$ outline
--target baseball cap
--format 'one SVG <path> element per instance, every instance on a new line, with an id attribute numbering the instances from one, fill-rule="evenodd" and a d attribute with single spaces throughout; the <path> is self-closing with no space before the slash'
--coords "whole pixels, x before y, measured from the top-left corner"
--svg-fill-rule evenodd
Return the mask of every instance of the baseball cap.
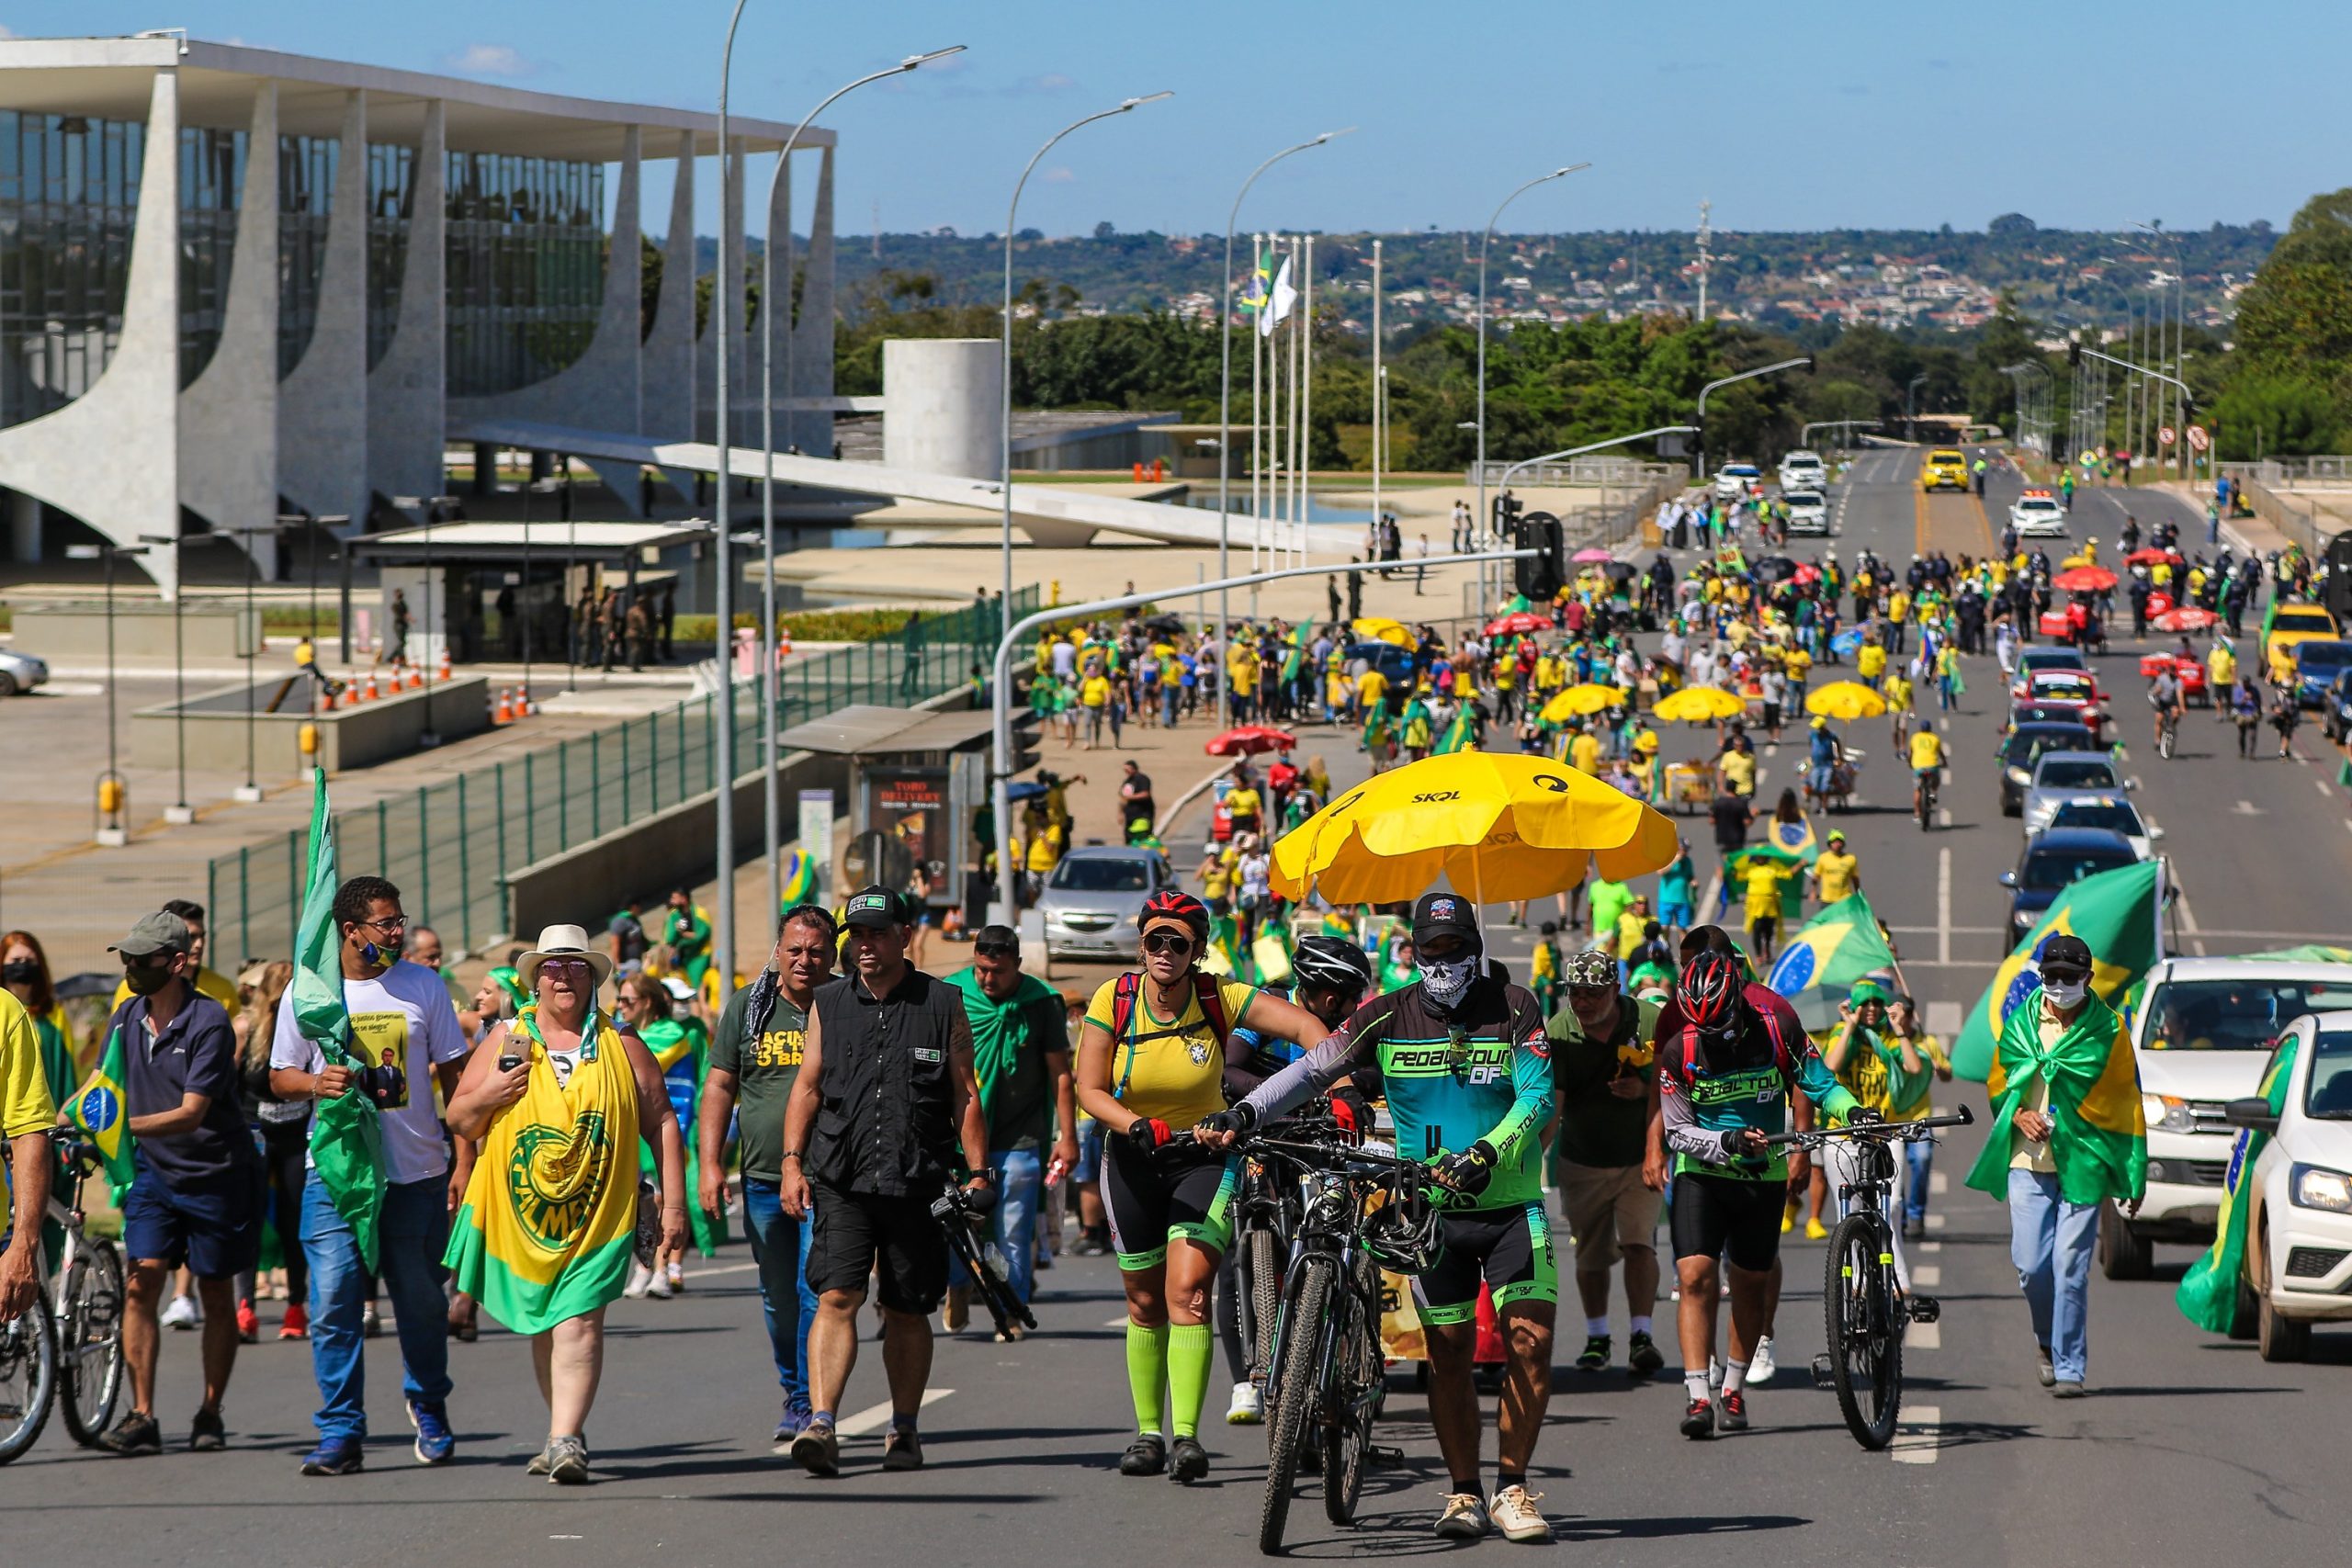
<path id="1" fill-rule="evenodd" d="M 1849 990 L 1848 1000 L 1850 1005 L 1858 1008 L 1865 1003 L 1873 1001 L 1884 1003 L 1890 999 L 1889 995 L 1885 988 L 1875 980 L 1865 978 L 1856 982 Z"/>
<path id="2" fill-rule="evenodd" d="M 2050 937 L 2044 943 L 2038 957 L 2038 967 L 2045 976 L 2053 969 L 2087 976 L 2093 967 L 2093 955 L 2086 942 L 2080 938 L 2070 934 L 2059 934 Z"/>
<path id="3" fill-rule="evenodd" d="M 127 957 L 142 958 L 165 951 L 185 954 L 192 950 L 193 939 L 188 928 L 178 916 L 163 910 L 141 918 L 120 942 L 112 945 L 108 950 Z"/>
<path id="4" fill-rule="evenodd" d="M 1456 935 L 1474 945 L 1478 942 L 1480 933 L 1470 900 L 1453 893 L 1427 893 L 1416 901 L 1411 917 L 1411 938 L 1417 948 L 1436 937 L 1448 934 Z"/>
<path id="5" fill-rule="evenodd" d="M 851 896 L 844 908 L 844 922 L 847 926 L 883 930 L 893 929 L 903 923 L 899 894 L 878 885 L 869 885 Z"/>

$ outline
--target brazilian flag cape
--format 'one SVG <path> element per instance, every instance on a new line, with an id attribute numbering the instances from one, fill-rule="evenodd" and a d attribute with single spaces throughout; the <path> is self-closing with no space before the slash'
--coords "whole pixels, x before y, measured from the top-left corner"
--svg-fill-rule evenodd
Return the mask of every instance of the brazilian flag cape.
<path id="1" fill-rule="evenodd" d="M 655 1020 L 638 1032 L 663 1074 L 665 1087 L 680 1126 L 686 1155 L 686 1187 L 689 1193 L 699 1192 L 698 1116 L 700 1093 L 708 1066 L 708 1037 L 698 1020 Z M 715 1255 L 718 1245 L 728 1238 L 724 1216 L 706 1213 L 698 1203 L 689 1204 L 688 1214 L 696 1251 L 707 1258 Z M 640 1174 L 658 1179 L 657 1152 L 639 1137 Z"/>
<path id="2" fill-rule="evenodd" d="M 2246 1190 L 2252 1185 L 2254 1164 L 2269 1141 L 2271 1134 L 2245 1128 L 2238 1133 L 2227 1168 L 2217 1223 L 2217 1237 L 2208 1252 L 2188 1269 L 2176 1291 L 2176 1304 L 2191 1322 L 2212 1332 L 2228 1334 L 2236 1325 L 2235 1303 L 2243 1269 L 2249 1210 Z M 2291 1034 L 2284 1043 L 2256 1089 L 2274 1117 L 2284 1113 L 2286 1090 L 2299 1051 L 2300 1040 Z"/>
<path id="3" fill-rule="evenodd" d="M 2064 1200 L 2078 1204 L 2136 1200 L 2144 1194 L 2147 1159 L 2144 1117 L 2130 1034 L 2119 1015 L 2095 995 L 2086 996 L 2082 1010 L 2052 1045 L 2043 1045 L 2040 1027 L 2043 992 L 2039 986 L 2005 1020 L 1987 1083 L 1995 1114 L 1982 1154 L 1967 1178 L 1968 1186 L 2006 1201 L 2011 1153 L 2010 1125 L 2037 1079 L 2048 1086 L 2047 1108 L 2052 1125 L 2049 1145 Z"/>

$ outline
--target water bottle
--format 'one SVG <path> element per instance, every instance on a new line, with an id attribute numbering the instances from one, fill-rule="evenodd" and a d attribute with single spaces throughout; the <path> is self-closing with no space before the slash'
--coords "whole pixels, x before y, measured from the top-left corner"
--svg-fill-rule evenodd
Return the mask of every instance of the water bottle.
<path id="1" fill-rule="evenodd" d="M 984 1247 L 983 1258 L 985 1266 L 998 1281 L 1004 1282 L 1009 1280 L 1009 1268 L 1000 1247 L 991 1240 Z"/>

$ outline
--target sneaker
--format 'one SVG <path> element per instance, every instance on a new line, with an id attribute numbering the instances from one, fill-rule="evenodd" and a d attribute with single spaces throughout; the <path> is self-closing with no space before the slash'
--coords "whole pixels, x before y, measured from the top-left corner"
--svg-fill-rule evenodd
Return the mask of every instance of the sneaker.
<path id="1" fill-rule="evenodd" d="M 1749 1369 L 1746 1381 L 1750 1385 L 1761 1385 L 1769 1382 L 1777 1372 L 1777 1362 L 1772 1337 L 1768 1335 L 1759 1337 L 1752 1352 Z"/>
<path id="2" fill-rule="evenodd" d="M 1719 1421 L 1724 1431 L 1743 1431 L 1748 1428 L 1748 1419 L 1746 1408 L 1744 1391 L 1725 1393 L 1720 1399 Z"/>
<path id="3" fill-rule="evenodd" d="M 238 1301 L 235 1314 L 235 1319 L 241 1342 L 247 1344 L 257 1344 L 260 1339 L 260 1321 L 252 1301 L 248 1298 Z"/>
<path id="4" fill-rule="evenodd" d="M 1123 1475 L 1138 1477 L 1159 1474 L 1166 1469 L 1167 1450 L 1163 1440 L 1156 1434 L 1141 1434 L 1129 1444 L 1120 1458 L 1118 1468 Z"/>
<path id="5" fill-rule="evenodd" d="M 1583 1349 L 1572 1363 L 1577 1370 L 1592 1372 L 1603 1370 L 1611 1361 L 1611 1339 L 1608 1335 L 1589 1336 Z"/>
<path id="6" fill-rule="evenodd" d="M 685 1290 L 685 1278 L 681 1260 L 672 1260 L 666 1266 L 667 1283 L 672 1293 L 680 1293 Z"/>
<path id="7" fill-rule="evenodd" d="M 554 1438 L 550 1442 L 548 1450 L 548 1473 L 550 1483 L 570 1485 L 586 1484 L 591 1478 L 587 1450 L 582 1438 L 576 1435 Z"/>
<path id="8" fill-rule="evenodd" d="M 1111 1248 L 1107 1235 L 1092 1232 L 1083 1233 L 1073 1249 L 1074 1255 L 1081 1257 L 1098 1257 L 1110 1254 Z"/>
<path id="9" fill-rule="evenodd" d="M 296 1340 L 308 1338 L 308 1323 L 306 1307 L 300 1303 L 292 1303 L 286 1309 L 278 1334 L 279 1340 Z"/>
<path id="10" fill-rule="evenodd" d="M 1262 1395 L 1254 1382 L 1244 1381 L 1234 1384 L 1226 1419 L 1229 1425 L 1249 1426 L 1261 1424 L 1263 1417 Z"/>
<path id="11" fill-rule="evenodd" d="M 1204 1479 L 1209 1472 L 1210 1461 L 1207 1452 L 1195 1437 L 1179 1436 L 1171 1447 L 1170 1458 L 1170 1475 L 1174 1483 L 1184 1484 Z"/>
<path id="12" fill-rule="evenodd" d="M 200 1309 L 193 1297 L 182 1294 L 175 1296 L 161 1314 L 159 1321 L 163 1325 L 180 1331 L 191 1330 L 200 1325 L 202 1319 Z"/>
<path id="13" fill-rule="evenodd" d="M 360 1440 L 350 1438 L 324 1438 L 300 1462 L 300 1474 L 309 1477 L 329 1477 L 359 1473 L 364 1468 L 364 1456 Z"/>
<path id="14" fill-rule="evenodd" d="M 1442 1538 L 1464 1540 L 1479 1539 L 1491 1532 L 1491 1522 L 1485 1504 L 1476 1494 L 1447 1494 L 1444 1506 L 1435 1527 L 1436 1533 Z"/>
<path id="15" fill-rule="evenodd" d="M 370 1304 L 363 1309 L 362 1323 L 363 1338 L 373 1339 L 380 1337 L 382 1326 L 381 1317 L 376 1306 Z"/>
<path id="16" fill-rule="evenodd" d="M 1804 1226 L 1804 1235 L 1807 1240 L 1817 1241 L 1826 1240 L 1830 1233 L 1818 1218 L 1808 1218 Z"/>
<path id="17" fill-rule="evenodd" d="M 888 1437 L 881 1467 L 886 1471 L 911 1471 L 922 1468 L 923 1459 L 919 1435 L 915 1430 L 893 1428 Z"/>
<path id="18" fill-rule="evenodd" d="M 411 1400 L 407 1405 L 408 1419 L 417 1434 L 413 1449 L 417 1462 L 430 1465 L 447 1463 L 454 1454 L 454 1435 L 448 1427 L 445 1405 Z"/>
<path id="19" fill-rule="evenodd" d="M 967 1287 L 954 1287 L 948 1291 L 943 1303 L 941 1323 L 944 1333 L 952 1336 L 961 1333 L 969 1321 L 969 1291 Z"/>
<path id="20" fill-rule="evenodd" d="M 1791 1234 L 1795 1229 L 1795 1223 L 1793 1214 L 1784 1212 L 1780 1226 L 1781 1234 L 1785 1235 Z"/>
<path id="21" fill-rule="evenodd" d="M 1911 1218 L 1905 1221 L 1902 1231 L 1903 1239 L 1912 1241 L 1924 1240 L 1926 1235 L 1924 1218 Z"/>
<path id="22" fill-rule="evenodd" d="M 1665 1359 L 1657 1347 L 1651 1333 L 1636 1332 L 1632 1335 L 1629 1341 L 1628 1371 L 1631 1375 L 1640 1377 L 1651 1375 L 1661 1370 Z"/>
<path id="23" fill-rule="evenodd" d="M 133 1411 L 98 1438 L 97 1446 L 108 1452 L 120 1456 L 157 1455 L 163 1451 L 159 1425 L 151 1415 Z"/>
<path id="24" fill-rule="evenodd" d="M 2045 1345 L 2037 1345 L 2037 1361 L 2038 1382 L 2045 1388 L 2053 1386 L 2056 1381 L 2051 1349 Z"/>
<path id="25" fill-rule="evenodd" d="M 811 1475 L 825 1477 L 837 1476 L 839 1470 L 839 1438 L 831 1423 L 812 1422 L 801 1429 L 790 1445 L 790 1457 L 797 1462 Z"/>
<path id="26" fill-rule="evenodd" d="M 210 1452 L 225 1449 L 225 1426 L 219 1407 L 199 1407 L 192 1418 L 189 1447 L 192 1451 Z"/>
<path id="27" fill-rule="evenodd" d="M 549 1472 L 552 1451 L 552 1439 L 526 1463 L 526 1474 L 545 1476 Z"/>
<path id="28" fill-rule="evenodd" d="M 624 1296 L 631 1298 L 641 1298 L 646 1294 L 652 1279 L 652 1271 L 642 1264 L 632 1262 L 624 1289 Z"/>
<path id="29" fill-rule="evenodd" d="M 1543 1494 L 1528 1492 L 1524 1486 L 1514 1484 L 1498 1492 L 1487 1506 L 1492 1523 L 1510 1540 L 1525 1543 L 1550 1541 L 1553 1535 L 1552 1529 L 1534 1506 Z"/>
<path id="30" fill-rule="evenodd" d="M 2085 1397 L 2086 1393 L 2085 1385 L 2080 1381 L 2067 1380 L 2053 1380 L 2052 1390 L 2053 1397 L 2067 1399 Z"/>
<path id="31" fill-rule="evenodd" d="M 1711 1438 L 1714 1430 L 1715 1416 L 1713 1404 L 1705 1398 L 1695 1398 L 1690 1401 L 1679 1424 L 1680 1432 L 1688 1438 L 1700 1439 Z"/>
<path id="32" fill-rule="evenodd" d="M 648 1270 L 647 1281 L 642 1294 L 645 1298 L 667 1300 L 673 1296 L 673 1289 L 665 1270 L 658 1268 Z"/>

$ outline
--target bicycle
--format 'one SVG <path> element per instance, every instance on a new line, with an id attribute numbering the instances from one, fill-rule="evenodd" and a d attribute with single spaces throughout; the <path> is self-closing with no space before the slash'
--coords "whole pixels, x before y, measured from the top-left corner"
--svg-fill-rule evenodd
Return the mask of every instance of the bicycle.
<path id="1" fill-rule="evenodd" d="M 1933 1303 L 1920 1299 L 1903 1301 L 1894 1265 L 1895 1238 L 1887 1212 L 1898 1169 L 1893 1144 L 1929 1136 L 1935 1128 L 1973 1124 L 1973 1114 L 1963 1105 L 1957 1114 L 1900 1122 L 1870 1122 L 1772 1135 L 1767 1145 L 1797 1145 L 1816 1153 L 1832 1140 L 1849 1139 L 1860 1144 L 1857 1180 L 1840 1183 L 1837 1190 L 1843 1215 L 1831 1233 L 1825 1269 L 1824 1308 L 1828 1351 L 1815 1360 L 1815 1380 L 1833 1384 L 1846 1425 L 1865 1450 L 1882 1450 L 1893 1438 L 1902 1402 L 1902 1348 L 1907 1323 L 1937 1321 Z"/>
<path id="2" fill-rule="evenodd" d="M 1011 1287 L 1001 1258 L 991 1262 L 977 1235 L 977 1228 L 985 1222 L 987 1212 L 973 1203 L 965 1190 L 951 1180 L 931 1204 L 931 1214 L 941 1223 L 952 1256 L 958 1259 L 988 1310 L 1000 1339 L 1010 1339 L 1014 1324 L 1028 1331 L 1035 1331 L 1038 1325 L 1030 1308 Z"/>
<path id="3" fill-rule="evenodd" d="M 80 1196 L 82 1185 L 100 1157 L 95 1145 L 69 1138 L 57 1146 L 58 1177 L 46 1216 L 64 1233 L 51 1294 L 0 1330 L 0 1420 L 15 1419 L 17 1427 L 0 1436 L 0 1464 L 27 1451 L 40 1435 L 53 1404 L 77 1444 L 92 1448 L 108 1425 L 123 1382 L 122 1326 L 124 1272 L 119 1251 L 111 1241 L 88 1237 Z"/>
<path id="4" fill-rule="evenodd" d="M 1249 1353 L 1249 1377 L 1261 1390 L 1262 1417 L 1271 1427 L 1273 1418 L 1273 1344 L 1293 1237 L 1297 1234 L 1302 1213 L 1302 1185 L 1295 1173 L 1285 1174 L 1273 1160 L 1244 1157 L 1237 1201 L 1235 1230 L 1236 1303 L 1242 1342 Z M 1280 1131 L 1304 1134 L 1330 1133 L 1328 1099 L 1318 1099 L 1282 1123 Z"/>
<path id="5" fill-rule="evenodd" d="M 2175 707 L 2163 710 L 2160 715 L 2157 750 L 2162 759 L 2168 761 L 2173 757 L 2178 719 L 2178 709 Z"/>
<path id="6" fill-rule="evenodd" d="M 1917 774 L 1917 783 L 1916 790 L 1916 814 L 1922 831 L 1927 831 L 1933 826 L 1937 795 L 1940 773 L 1939 769 L 1919 770 Z"/>

